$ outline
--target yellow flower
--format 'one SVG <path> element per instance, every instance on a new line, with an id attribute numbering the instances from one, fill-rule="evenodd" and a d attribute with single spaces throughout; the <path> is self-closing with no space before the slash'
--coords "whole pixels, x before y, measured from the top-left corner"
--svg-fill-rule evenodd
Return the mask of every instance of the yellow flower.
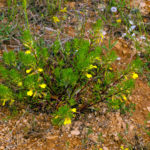
<path id="1" fill-rule="evenodd" d="M 42 19 L 44 16 L 43 12 L 41 15 Z"/>
<path id="2" fill-rule="evenodd" d="M 127 148 L 123 149 L 126 150 L 130 150 Z"/>
<path id="3" fill-rule="evenodd" d="M 101 148 L 99 148 L 99 150 L 104 150 Z"/>
<path id="4" fill-rule="evenodd" d="M 109 70 L 113 70 L 110 66 L 109 69 Z"/>
<path id="5" fill-rule="evenodd" d="M 33 90 L 29 90 L 27 93 L 28 96 L 32 96 L 33 94 Z"/>
<path id="6" fill-rule="evenodd" d="M 24 53 L 26 54 L 30 54 L 31 52 L 32 51 L 28 50 Z"/>
<path id="7" fill-rule="evenodd" d="M 27 70 L 26 69 L 26 73 L 30 73 L 32 70 L 32 68 L 31 68 Z"/>
<path id="8" fill-rule="evenodd" d="M 128 80 L 127 76 L 124 76 L 126 81 L 127 80 Z"/>
<path id="9" fill-rule="evenodd" d="M 98 67 L 94 65 L 90 65 L 89 68 L 90 69 L 96 68 Z"/>
<path id="10" fill-rule="evenodd" d="M 130 93 L 130 91 L 128 90 L 125 91 L 128 93 Z"/>
<path id="11" fill-rule="evenodd" d="M 33 45 L 33 41 L 32 40 L 25 43 L 23 43 L 24 46 L 29 48 L 30 49 L 31 49 Z"/>
<path id="12" fill-rule="evenodd" d="M 97 45 L 98 44 L 103 41 L 103 39 L 104 37 L 102 33 L 101 32 L 99 36 L 98 34 L 98 38 L 96 40 Z"/>
<path id="13" fill-rule="evenodd" d="M 101 58 L 97 57 L 94 59 L 97 60 L 101 61 Z"/>
<path id="14" fill-rule="evenodd" d="M 112 106 L 112 108 L 117 109 L 120 107 L 117 105 L 114 106 Z"/>
<path id="15" fill-rule="evenodd" d="M 87 73 L 86 76 L 88 78 L 92 78 L 92 75 Z"/>
<path id="16" fill-rule="evenodd" d="M 132 77 L 133 79 L 137 79 L 138 78 L 138 74 L 134 73 L 133 72 Z"/>
<path id="17" fill-rule="evenodd" d="M 42 68 L 38 68 L 39 73 L 40 72 L 43 72 L 43 69 Z"/>
<path id="18" fill-rule="evenodd" d="M 102 83 L 100 79 L 97 80 L 97 81 L 100 85 Z"/>
<path id="19" fill-rule="evenodd" d="M 47 94 L 43 92 L 41 94 L 45 97 Z"/>
<path id="20" fill-rule="evenodd" d="M 76 112 L 76 108 L 74 108 L 70 110 L 73 112 Z"/>
<path id="21" fill-rule="evenodd" d="M 117 19 L 116 21 L 117 23 L 121 23 L 121 19 Z"/>
<path id="22" fill-rule="evenodd" d="M 64 123 L 64 125 L 69 124 L 71 124 L 71 119 L 69 118 L 65 118 Z"/>
<path id="23" fill-rule="evenodd" d="M 116 97 L 112 96 L 112 102 L 114 102 L 115 98 Z"/>
<path id="24" fill-rule="evenodd" d="M 11 99 L 10 103 L 8 104 L 12 105 L 13 104 L 15 100 Z"/>
<path id="25" fill-rule="evenodd" d="M 19 82 L 18 85 L 20 88 L 22 86 L 22 82 Z"/>
<path id="26" fill-rule="evenodd" d="M 60 22 L 60 21 L 57 16 L 55 17 L 54 15 L 53 20 L 55 23 Z"/>
<path id="27" fill-rule="evenodd" d="M 100 32 L 100 36 L 103 40 L 104 36 L 102 33 L 101 34 Z"/>
<path id="28" fill-rule="evenodd" d="M 41 88 L 46 88 L 46 84 L 44 83 L 39 85 Z"/>
<path id="29" fill-rule="evenodd" d="M 122 97 L 126 102 L 127 98 L 125 95 L 122 95 Z"/>
<path id="30" fill-rule="evenodd" d="M 37 90 L 33 95 L 33 97 L 36 97 L 37 95 Z"/>
<path id="31" fill-rule="evenodd" d="M 56 119 L 60 116 L 56 115 L 55 118 Z"/>
<path id="32" fill-rule="evenodd" d="M 64 13 L 67 12 L 67 8 L 66 7 L 63 9 L 59 11 L 62 12 Z"/>
<path id="33" fill-rule="evenodd" d="M 7 100 L 8 99 L 3 99 L 2 107 L 3 106 L 5 106 L 5 104 Z"/>

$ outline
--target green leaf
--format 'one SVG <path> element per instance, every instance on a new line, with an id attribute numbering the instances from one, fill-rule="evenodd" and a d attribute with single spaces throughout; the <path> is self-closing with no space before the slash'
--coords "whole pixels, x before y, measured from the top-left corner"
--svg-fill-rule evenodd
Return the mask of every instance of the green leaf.
<path id="1" fill-rule="evenodd" d="M 32 36 L 30 32 L 30 30 L 24 30 L 22 33 L 22 39 L 23 43 L 24 41 L 28 43 L 33 44 Z"/>
<path id="2" fill-rule="evenodd" d="M 132 69 L 134 69 L 134 70 L 142 72 L 144 64 L 143 63 L 140 58 L 135 58 L 137 59 L 133 60 L 132 65 Z"/>
<path id="3" fill-rule="evenodd" d="M 30 54 L 27 54 L 27 55 L 23 52 L 20 51 L 18 55 L 19 62 L 23 63 L 21 64 L 27 67 L 29 66 L 33 68 L 36 66 L 36 60 L 34 56 Z"/>
<path id="4" fill-rule="evenodd" d="M 29 75 L 25 77 L 24 82 L 24 86 L 28 89 L 35 88 L 38 84 L 38 79 L 39 75 L 37 74 L 35 75 Z"/>
<path id="5" fill-rule="evenodd" d="M 5 67 L 1 66 L 0 67 L 0 77 L 2 77 L 2 79 L 8 79 L 8 71 Z"/>
<path id="6" fill-rule="evenodd" d="M 12 96 L 12 91 L 6 86 L 2 84 L 0 84 L 0 99 L 8 99 L 12 98 L 13 94 Z"/>
<path id="7" fill-rule="evenodd" d="M 70 99 L 69 102 L 70 106 L 74 106 L 76 103 L 75 99 Z"/>
<path id="8" fill-rule="evenodd" d="M 77 80 L 78 80 L 78 74 L 75 72 L 74 72 L 72 68 L 65 68 L 67 69 L 63 69 L 62 68 L 61 73 L 60 85 L 63 86 L 67 87 L 68 85 L 73 86 L 75 85 Z"/>
<path id="9" fill-rule="evenodd" d="M 105 55 L 104 61 L 106 58 L 107 61 L 114 62 L 116 60 L 117 56 L 115 51 L 112 51 L 108 53 L 106 57 Z"/>
<path id="10" fill-rule="evenodd" d="M 9 78 L 10 82 L 16 83 L 16 84 L 21 81 L 21 77 L 18 71 L 14 69 L 11 69 L 9 72 Z"/>
<path id="11" fill-rule="evenodd" d="M 61 50 L 61 46 L 59 41 L 57 40 L 56 40 L 53 45 L 52 48 L 53 52 L 55 55 Z"/>
<path id="12" fill-rule="evenodd" d="M 15 65 L 16 59 L 16 57 L 14 51 L 9 51 L 11 52 L 4 52 L 3 55 L 3 60 L 5 64 L 10 65 Z"/>

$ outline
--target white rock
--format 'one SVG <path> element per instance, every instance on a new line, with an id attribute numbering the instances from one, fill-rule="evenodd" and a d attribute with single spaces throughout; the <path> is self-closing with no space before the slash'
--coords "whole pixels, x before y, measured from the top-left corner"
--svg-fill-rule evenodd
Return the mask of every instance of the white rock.
<path id="1" fill-rule="evenodd" d="M 148 120 L 147 123 L 150 124 L 150 120 Z"/>
<path id="2" fill-rule="evenodd" d="M 93 117 L 90 113 L 88 116 L 89 120 L 90 119 Z"/>
<path id="3" fill-rule="evenodd" d="M 98 142 L 98 136 L 93 134 L 90 134 L 89 136 L 90 140 L 91 140 L 96 143 Z"/>
<path id="4" fill-rule="evenodd" d="M 45 137 L 47 138 L 45 139 L 51 140 L 55 140 L 59 137 L 57 136 L 49 135 Z"/>
<path id="5" fill-rule="evenodd" d="M 76 136 L 80 135 L 80 131 L 78 130 L 72 130 L 71 133 L 71 135 L 75 135 Z"/>
<path id="6" fill-rule="evenodd" d="M 4 150 L 5 148 L 6 147 L 2 146 L 1 145 L 0 150 Z"/>
<path id="7" fill-rule="evenodd" d="M 103 147 L 103 150 L 108 150 L 108 148 L 107 147 Z"/>
<path id="8" fill-rule="evenodd" d="M 150 107 L 147 107 L 147 109 L 150 113 Z"/>

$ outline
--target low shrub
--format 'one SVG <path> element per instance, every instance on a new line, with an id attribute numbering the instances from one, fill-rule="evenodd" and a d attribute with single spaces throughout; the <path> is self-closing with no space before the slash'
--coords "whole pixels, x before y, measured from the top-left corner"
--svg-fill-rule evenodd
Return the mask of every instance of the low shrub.
<path id="1" fill-rule="evenodd" d="M 55 41 L 53 45 L 48 48 L 43 47 L 33 41 L 29 33 L 25 31 L 26 39 L 23 44 L 27 50 L 16 52 L 12 51 L 3 53 L 3 60 L 0 64 L 0 75 L 2 79 L 2 83 L 0 86 L 0 97 L 2 106 L 5 106 L 5 103 L 9 103 L 10 105 L 14 105 L 19 101 L 29 104 L 35 110 L 41 110 L 53 113 L 53 124 L 67 124 L 71 123 L 71 119 L 74 117 L 76 112 L 81 112 L 90 107 L 102 102 L 106 102 L 110 108 L 124 110 L 122 111 L 128 110 L 129 103 L 127 98 L 134 86 L 135 79 L 139 76 L 135 72 L 140 63 L 141 63 L 139 59 L 135 60 L 126 67 L 126 68 L 119 71 L 112 68 L 112 64 L 116 61 L 117 56 L 115 52 L 107 48 L 107 53 L 96 43 L 97 39 L 88 40 L 76 38 L 70 41 L 67 41 L 64 45 L 58 40 Z M 85 99 L 85 95 L 90 95 Z"/>

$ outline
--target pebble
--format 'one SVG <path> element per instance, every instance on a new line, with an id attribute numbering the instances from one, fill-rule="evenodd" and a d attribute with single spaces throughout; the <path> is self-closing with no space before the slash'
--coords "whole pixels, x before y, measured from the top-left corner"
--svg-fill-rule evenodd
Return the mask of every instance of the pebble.
<path id="1" fill-rule="evenodd" d="M 94 134 L 90 134 L 89 136 L 90 140 L 91 140 L 95 143 L 99 142 L 98 141 L 98 136 Z"/>
<path id="2" fill-rule="evenodd" d="M 54 136 L 50 135 L 46 137 L 46 139 L 51 140 L 55 140 L 59 137 L 58 136 Z"/>
<path id="3" fill-rule="evenodd" d="M 147 123 L 150 124 L 150 120 L 148 120 Z"/>
<path id="4" fill-rule="evenodd" d="M 147 109 L 150 113 L 150 107 L 147 107 Z"/>
<path id="5" fill-rule="evenodd" d="M 107 147 L 103 147 L 103 150 L 108 150 L 108 148 Z"/>
<path id="6" fill-rule="evenodd" d="M 70 134 L 68 135 L 69 139 L 72 135 Z"/>
<path id="7" fill-rule="evenodd" d="M 90 115 L 89 113 L 88 118 L 91 119 L 92 117 L 91 113 Z"/>
<path id="8" fill-rule="evenodd" d="M 81 121 L 77 121 L 74 123 L 74 127 L 72 128 L 80 128 L 81 127 L 83 123 Z"/>
<path id="9" fill-rule="evenodd" d="M 2 146 L 1 145 L 0 150 L 4 150 L 5 148 L 6 147 Z"/>
<path id="10" fill-rule="evenodd" d="M 71 133 L 71 135 L 75 135 L 76 136 L 80 135 L 80 131 L 78 130 L 72 130 Z"/>

